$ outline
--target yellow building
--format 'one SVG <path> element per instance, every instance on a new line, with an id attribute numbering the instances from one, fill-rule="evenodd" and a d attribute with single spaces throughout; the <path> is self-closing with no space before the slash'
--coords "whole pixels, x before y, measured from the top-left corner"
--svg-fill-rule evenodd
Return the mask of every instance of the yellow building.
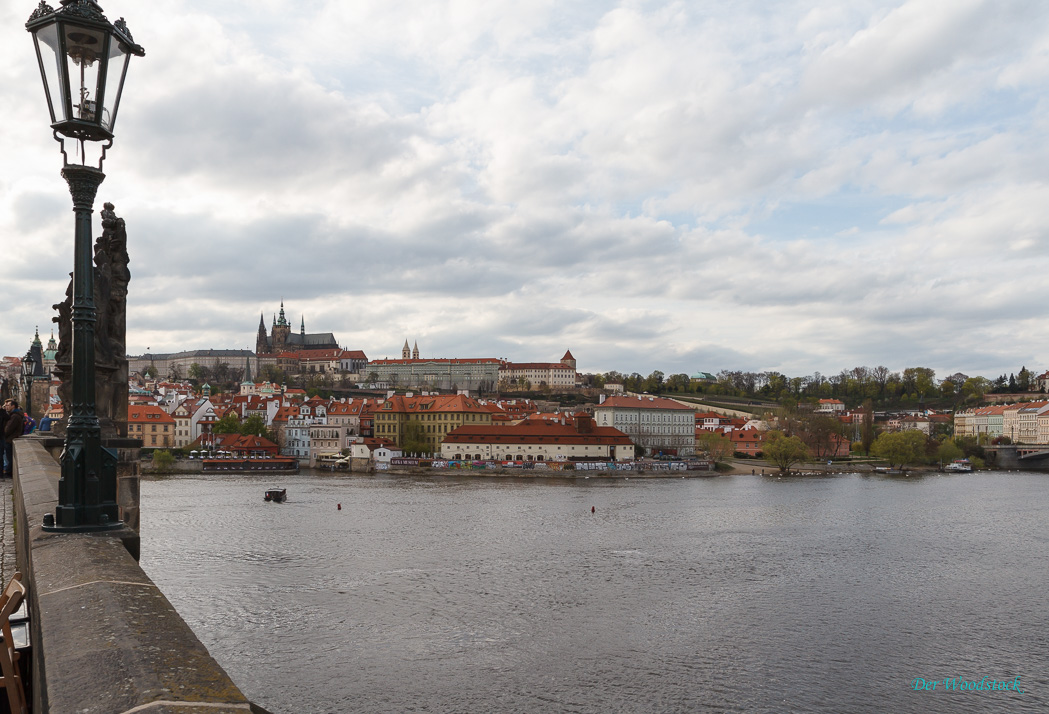
<path id="1" fill-rule="evenodd" d="M 128 409 L 128 437 L 141 439 L 145 448 L 170 448 L 174 445 L 175 427 L 176 423 L 174 418 L 158 406 L 152 405 L 131 405 Z"/>
<path id="2" fill-rule="evenodd" d="M 462 425 L 491 425 L 491 412 L 474 399 L 461 395 L 444 395 L 412 396 L 396 395 L 386 400 L 376 411 L 374 419 L 374 437 L 389 439 L 399 448 L 404 448 L 405 427 L 414 422 L 409 431 L 415 429 L 420 441 L 426 444 L 428 452 L 439 453 L 445 435 Z"/>

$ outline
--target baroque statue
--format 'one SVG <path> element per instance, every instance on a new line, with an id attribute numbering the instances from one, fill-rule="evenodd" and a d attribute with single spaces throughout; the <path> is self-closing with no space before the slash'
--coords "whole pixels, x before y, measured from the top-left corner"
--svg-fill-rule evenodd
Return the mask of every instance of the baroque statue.
<path id="1" fill-rule="evenodd" d="M 113 203 L 105 202 L 101 214 L 103 231 L 94 244 L 94 304 L 96 312 L 95 338 L 95 388 L 96 410 L 103 437 L 127 436 L 128 380 L 128 363 L 126 357 L 126 312 L 128 288 L 130 277 L 125 221 L 115 215 Z M 52 320 L 58 324 L 59 339 L 55 371 L 62 381 L 59 393 L 65 415 L 71 414 L 72 370 L 72 274 L 64 301 L 52 306 L 59 314 Z"/>

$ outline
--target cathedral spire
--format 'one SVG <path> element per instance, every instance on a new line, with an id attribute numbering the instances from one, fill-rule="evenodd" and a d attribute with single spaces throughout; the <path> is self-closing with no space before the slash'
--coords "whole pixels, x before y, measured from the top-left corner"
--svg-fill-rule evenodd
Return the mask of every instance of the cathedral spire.
<path id="1" fill-rule="evenodd" d="M 305 336 L 304 316 L 305 315 L 301 316 L 300 331 L 301 336 Z"/>

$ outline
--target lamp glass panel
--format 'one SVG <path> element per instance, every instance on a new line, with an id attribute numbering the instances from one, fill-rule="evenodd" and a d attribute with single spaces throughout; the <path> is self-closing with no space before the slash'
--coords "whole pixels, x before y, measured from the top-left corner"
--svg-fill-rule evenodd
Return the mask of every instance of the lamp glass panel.
<path id="1" fill-rule="evenodd" d="M 101 120 L 102 127 L 112 132 L 121 95 L 127 66 L 130 58 L 127 46 L 114 38 L 110 42 L 108 73 Z"/>
<path id="2" fill-rule="evenodd" d="M 105 33 L 96 29 L 67 24 L 63 27 L 67 64 L 72 91 L 71 95 L 73 119 L 94 123 L 99 122 L 99 112 L 101 108 L 98 103 L 101 57 L 105 47 Z"/>
<path id="3" fill-rule="evenodd" d="M 34 33 L 36 39 L 45 85 L 45 90 L 49 99 L 52 116 L 52 123 L 68 120 L 64 98 L 67 94 L 65 83 L 65 76 L 61 69 L 61 63 L 59 46 L 58 25 L 52 24 L 41 28 Z"/>

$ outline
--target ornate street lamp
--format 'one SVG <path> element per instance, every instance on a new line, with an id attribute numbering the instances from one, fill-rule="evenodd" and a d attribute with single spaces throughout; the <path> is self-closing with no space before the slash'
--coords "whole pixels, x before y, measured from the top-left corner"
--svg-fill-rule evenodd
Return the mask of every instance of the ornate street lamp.
<path id="1" fill-rule="evenodd" d="M 31 415 L 31 395 L 35 365 L 35 361 L 32 355 L 32 350 L 29 349 L 22 361 L 22 380 L 25 398 L 25 411 L 26 415 Z"/>
<path id="2" fill-rule="evenodd" d="M 25 25 L 32 35 L 51 118 L 54 138 L 60 143 L 64 162 L 62 174 L 69 186 L 74 205 L 75 233 L 72 314 L 72 402 L 66 430 L 66 443 L 62 454 L 58 504 L 54 517 L 44 516 L 44 530 L 71 532 L 107 530 L 123 527 L 116 501 L 116 453 L 102 446 L 101 431 L 95 407 L 95 372 L 94 329 L 96 318 L 92 256 L 91 214 L 97 189 L 105 177 L 101 169 L 107 149 L 112 145 L 114 126 L 130 56 L 144 56 L 143 48 L 135 44 L 122 18 L 111 24 L 94 0 L 61 0 L 61 7 L 56 11 L 42 0 Z M 86 165 L 84 142 L 104 142 L 97 169 Z M 70 164 L 62 136 L 78 143 L 81 164 Z"/>

